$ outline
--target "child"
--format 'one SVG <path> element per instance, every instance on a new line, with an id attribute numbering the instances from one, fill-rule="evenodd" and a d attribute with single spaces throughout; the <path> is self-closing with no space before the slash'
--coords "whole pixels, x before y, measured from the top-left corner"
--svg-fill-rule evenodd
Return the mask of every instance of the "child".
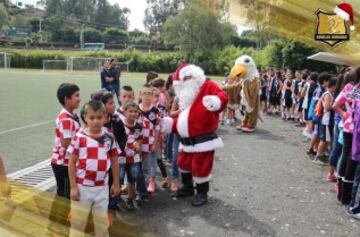
<path id="1" fill-rule="evenodd" d="M 301 81 L 299 84 L 299 92 L 298 99 L 299 97 L 297 112 L 298 110 L 299 118 L 299 124 L 295 126 L 300 127 L 305 127 L 306 122 L 305 119 L 305 113 L 303 108 L 304 98 L 305 100 L 306 85 L 306 81 L 308 77 L 308 73 L 307 70 L 304 70 L 301 75 Z"/>
<path id="2" fill-rule="evenodd" d="M 311 139 L 311 135 L 313 128 L 313 123 L 312 118 L 309 117 L 309 113 L 310 105 L 313 95 L 313 93 L 318 86 L 317 83 L 318 79 L 318 75 L 316 72 L 312 72 L 314 73 L 311 73 L 305 86 L 305 92 L 303 104 L 304 113 L 304 117 L 306 122 L 306 126 L 303 131 L 304 138 Z M 311 153 L 311 154 L 315 155 L 312 153 Z"/>
<path id="3" fill-rule="evenodd" d="M 57 97 L 59 101 L 63 108 L 57 117 L 55 124 L 55 147 L 53 150 L 51 164 L 55 177 L 57 185 L 57 196 L 69 198 L 70 196 L 68 173 L 68 160 L 65 156 L 66 150 L 72 138 L 80 128 L 80 124 L 78 116 L 73 111 L 79 108 L 80 100 L 80 90 L 78 86 L 74 84 L 66 83 L 62 83 L 59 87 L 57 91 Z"/>
<path id="4" fill-rule="evenodd" d="M 333 106 L 335 112 L 341 116 L 343 125 L 343 145 L 341 162 L 340 162 L 338 170 L 339 191 L 338 198 L 344 205 L 348 205 L 353 197 L 353 199 L 357 198 L 356 195 L 352 197 L 351 196 L 355 173 L 357 166 L 357 162 L 353 160 L 351 155 L 352 147 L 353 129 L 354 125 L 353 114 L 355 106 L 359 105 L 360 99 L 360 67 L 355 67 L 357 68 L 352 69 L 350 73 L 351 82 L 346 85 L 345 86 L 337 97 Z"/>
<path id="5" fill-rule="evenodd" d="M 159 141 L 159 152 L 157 152 L 157 163 L 161 173 L 162 177 L 162 182 L 161 186 L 164 188 L 168 188 L 169 186 L 169 182 L 167 172 L 164 163 L 163 163 L 161 151 L 163 150 L 163 146 L 165 139 L 165 134 L 160 134 Z M 152 104 L 160 111 L 160 119 L 164 118 L 167 114 L 166 107 L 160 104 L 160 98 L 159 98 L 161 93 L 160 90 L 155 87 L 154 87 L 153 91 L 154 95 Z M 155 79 L 158 80 L 160 79 Z"/>
<path id="6" fill-rule="evenodd" d="M 227 109 L 227 121 L 226 123 L 231 126 L 237 125 L 236 124 L 236 119 L 235 117 L 236 109 L 238 109 L 240 104 L 240 92 L 242 84 L 237 80 L 230 80 L 229 78 L 228 82 L 223 89 L 227 92 L 229 100 L 228 102 Z M 236 86 L 232 86 L 230 85 L 235 85 L 236 83 Z M 229 87 L 226 86 L 231 86 Z"/>
<path id="7" fill-rule="evenodd" d="M 310 144 L 310 147 L 307 152 L 308 155 L 311 160 L 314 160 L 315 156 L 316 156 L 317 152 L 318 145 L 320 141 L 320 121 L 315 121 L 314 122 L 313 117 L 315 106 L 322 95 L 325 91 L 325 87 L 332 76 L 329 74 L 324 72 L 319 75 L 318 84 L 318 86 L 314 92 L 312 97 L 311 104 L 309 108 L 309 112 L 308 113 L 309 119 L 313 120 L 313 127 L 314 127 L 312 136 Z"/>
<path id="8" fill-rule="evenodd" d="M 122 87 L 121 92 L 119 97 L 120 102 L 122 105 L 125 104 L 130 101 L 135 101 L 135 97 L 134 92 L 132 87 L 126 85 Z M 120 108 L 118 110 L 123 121 L 124 121 L 125 118 L 122 106 L 120 106 Z"/>
<path id="9" fill-rule="evenodd" d="M 105 122 L 104 127 L 107 128 L 108 132 L 113 133 L 114 136 L 119 146 L 120 150 L 124 151 L 126 142 L 126 134 L 124 124 L 121 118 L 121 114 L 115 110 L 115 102 L 113 94 L 107 91 L 102 89 L 102 90 L 97 91 L 91 95 L 91 99 L 100 101 L 104 104 L 106 112 L 106 118 Z M 118 210 L 118 197 L 111 197 L 111 193 L 109 193 L 109 205 L 108 209 L 109 209 L 108 217 L 110 227 L 113 223 L 116 215 L 116 210 Z M 110 168 L 109 173 L 109 186 L 110 188 L 113 182 L 112 172 Z"/>
<path id="10" fill-rule="evenodd" d="M 125 121 L 126 139 L 127 139 L 125 148 L 121 154 L 119 159 L 120 167 L 120 179 L 122 182 L 126 173 L 128 182 L 128 198 L 126 202 L 126 206 L 127 210 L 135 210 L 133 201 L 135 198 L 135 183 L 137 182 L 141 168 L 141 158 L 142 132 L 142 126 L 137 122 L 139 114 L 139 112 L 137 104 L 131 101 L 130 101 L 123 105 L 125 117 Z"/>
<path id="11" fill-rule="evenodd" d="M 268 114 L 272 114 L 272 113 L 274 109 L 276 114 L 278 111 L 278 106 L 280 105 L 280 101 L 279 95 L 281 91 L 281 80 L 282 76 L 280 71 L 277 71 L 276 73 L 276 77 L 274 77 L 271 81 L 270 85 L 269 98 L 270 110 L 269 108 Z"/>
<path id="12" fill-rule="evenodd" d="M 110 189 L 112 197 L 118 195 L 120 190 L 119 183 L 119 165 L 118 163 L 119 149 L 114 136 L 103 128 L 105 122 L 106 114 L 105 107 L 100 101 L 92 100 L 86 104 L 84 117 L 88 127 L 78 133 L 73 137 L 67 150 L 67 154 L 70 158 L 69 167 L 69 175 L 71 191 L 71 225 L 70 236 L 77 236 L 77 232 L 73 229 L 75 228 L 80 231 L 84 231 L 87 224 L 88 215 L 92 212 L 93 218 L 95 236 L 100 237 L 109 236 L 107 212 L 109 201 L 108 172 L 111 167 L 113 178 L 113 183 Z"/>
<path id="13" fill-rule="evenodd" d="M 173 142 L 172 147 L 173 147 L 172 154 L 172 179 L 170 187 L 170 190 L 172 194 L 172 196 L 176 196 L 176 194 L 179 188 L 179 170 L 177 164 L 179 146 L 180 142 L 180 138 L 178 134 L 174 133 L 172 133 L 173 138 Z M 179 115 L 181 111 L 179 108 L 178 100 L 175 96 L 173 103 L 170 110 L 169 116 L 173 118 L 177 118 Z"/>
<path id="14" fill-rule="evenodd" d="M 260 89 L 261 87 L 260 94 L 260 102 L 262 107 L 263 113 L 266 113 L 267 111 L 267 89 L 268 81 L 267 83 L 268 77 L 265 73 L 264 75 L 263 73 L 262 78 L 260 81 Z"/>
<path id="15" fill-rule="evenodd" d="M 286 79 L 284 80 L 283 89 L 283 97 L 284 101 L 283 112 L 283 119 L 286 120 L 291 120 L 292 116 L 291 111 L 292 105 L 293 107 L 292 88 L 293 84 L 292 79 L 292 72 L 289 70 L 288 69 Z"/>
<path id="16" fill-rule="evenodd" d="M 319 133 L 320 141 L 317 151 L 317 154 L 314 161 L 322 164 L 327 162 L 327 158 L 325 154 L 325 149 L 331 145 L 331 140 L 333 136 L 332 131 L 333 133 L 334 121 L 334 113 L 332 109 L 332 105 L 334 100 L 333 95 L 335 90 L 336 84 L 336 78 L 332 78 L 326 83 L 325 81 L 324 86 L 327 87 L 326 91 L 321 97 L 319 102 L 322 103 L 323 113 L 319 124 L 320 128 L 320 135 Z"/>
<path id="17" fill-rule="evenodd" d="M 295 73 L 295 79 L 293 79 L 292 91 L 293 105 L 292 110 L 293 120 L 297 122 L 300 122 L 300 118 L 298 110 L 299 106 L 300 96 L 300 91 L 302 79 L 302 76 L 300 70 L 296 70 Z"/>
<path id="18" fill-rule="evenodd" d="M 149 73 L 148 71 L 146 78 L 146 82 L 147 84 L 151 83 L 154 79 L 158 78 L 158 73 L 157 73 L 154 71 L 150 71 Z"/>
<path id="19" fill-rule="evenodd" d="M 157 108 L 152 105 L 153 99 L 153 89 L 150 85 L 146 84 L 142 87 L 140 93 L 140 97 L 141 101 L 140 108 L 140 116 L 141 124 L 143 128 L 143 140 L 142 149 L 144 174 L 146 172 L 149 176 L 147 192 L 151 193 L 155 192 L 155 181 L 157 162 L 157 153 L 159 150 L 160 126 L 160 112 Z"/>

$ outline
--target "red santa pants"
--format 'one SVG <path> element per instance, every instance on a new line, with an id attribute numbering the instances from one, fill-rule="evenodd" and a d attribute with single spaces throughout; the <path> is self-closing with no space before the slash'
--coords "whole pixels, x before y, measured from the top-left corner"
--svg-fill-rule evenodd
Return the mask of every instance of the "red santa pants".
<path id="1" fill-rule="evenodd" d="M 210 175 L 212 171 L 215 151 L 207 151 L 205 152 L 190 153 L 184 152 L 180 152 L 178 156 L 177 164 L 179 169 L 182 173 L 192 173 L 193 178 L 195 182 L 199 184 L 207 182 L 210 180 Z"/>

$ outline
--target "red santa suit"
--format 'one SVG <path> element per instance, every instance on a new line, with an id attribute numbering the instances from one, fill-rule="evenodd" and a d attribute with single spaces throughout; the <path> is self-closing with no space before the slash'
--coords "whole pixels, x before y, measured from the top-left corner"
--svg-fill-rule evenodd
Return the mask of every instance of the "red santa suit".
<path id="1" fill-rule="evenodd" d="M 181 65 L 173 76 L 173 81 L 176 93 L 176 87 L 177 83 L 183 83 L 187 80 L 198 80 L 201 85 L 190 106 L 186 108 L 181 108 L 181 96 L 177 95 L 179 99 L 180 107 L 182 110 L 177 119 L 174 120 L 173 127 L 173 131 L 176 131 L 180 137 L 180 143 L 178 161 L 179 170 L 183 173 L 191 173 L 196 184 L 201 184 L 209 181 L 213 165 L 215 149 L 223 147 L 223 143 L 221 138 L 217 136 L 215 132 L 218 128 L 220 112 L 226 107 L 228 98 L 226 93 L 213 81 L 206 79 L 201 68 L 194 65 Z"/>

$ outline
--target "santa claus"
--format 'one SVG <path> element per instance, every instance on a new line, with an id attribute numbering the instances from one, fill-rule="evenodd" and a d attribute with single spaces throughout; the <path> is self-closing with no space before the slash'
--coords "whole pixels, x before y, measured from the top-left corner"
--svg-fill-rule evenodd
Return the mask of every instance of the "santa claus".
<path id="1" fill-rule="evenodd" d="M 180 138 L 179 154 L 177 163 L 181 174 L 183 186 L 177 192 L 177 197 L 185 197 L 194 195 L 194 181 L 196 185 L 196 194 L 193 199 L 192 206 L 201 206 L 207 202 L 207 195 L 209 188 L 210 175 L 212 171 L 214 159 L 214 153 L 217 148 L 223 147 L 222 139 L 215 133 L 218 127 L 219 121 L 219 114 L 226 106 L 228 98 L 225 92 L 214 82 L 206 78 L 203 70 L 199 66 L 186 64 L 179 67 L 173 75 L 173 84 L 181 112 L 177 118 L 167 122 L 167 130 L 175 132 L 179 134 Z"/>

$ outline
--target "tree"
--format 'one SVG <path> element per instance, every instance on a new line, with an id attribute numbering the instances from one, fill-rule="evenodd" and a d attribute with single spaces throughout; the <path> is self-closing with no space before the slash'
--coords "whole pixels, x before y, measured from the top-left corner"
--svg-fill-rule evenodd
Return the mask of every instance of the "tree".
<path id="1" fill-rule="evenodd" d="M 127 31 L 121 30 L 117 28 L 107 28 L 104 33 L 104 35 L 103 39 L 105 43 L 116 44 L 124 44 L 128 43 L 129 39 L 129 34 Z"/>
<path id="2" fill-rule="evenodd" d="M 151 32 L 160 32 L 165 22 L 172 17 L 178 14 L 181 8 L 183 8 L 184 4 L 185 4 L 186 0 L 147 0 L 147 6 L 145 12 L 145 17 L 143 22 L 146 29 L 150 31 Z"/>
<path id="3" fill-rule="evenodd" d="M 10 19 L 9 20 L 9 15 L 8 11 L 6 7 L 3 3 L 0 3 L 0 31 L 7 25 Z"/>
<path id="4" fill-rule="evenodd" d="M 199 0 L 193 0 L 186 3 L 185 8 L 176 16 L 168 20 L 164 25 L 163 32 L 164 37 L 167 42 L 177 45 L 181 50 L 187 54 L 187 60 L 194 60 L 196 55 L 203 57 L 214 49 L 215 50 L 223 47 L 230 43 L 231 37 L 237 34 L 235 27 L 228 22 L 223 20 L 221 12 L 217 9 L 211 9 L 206 2 Z"/>

